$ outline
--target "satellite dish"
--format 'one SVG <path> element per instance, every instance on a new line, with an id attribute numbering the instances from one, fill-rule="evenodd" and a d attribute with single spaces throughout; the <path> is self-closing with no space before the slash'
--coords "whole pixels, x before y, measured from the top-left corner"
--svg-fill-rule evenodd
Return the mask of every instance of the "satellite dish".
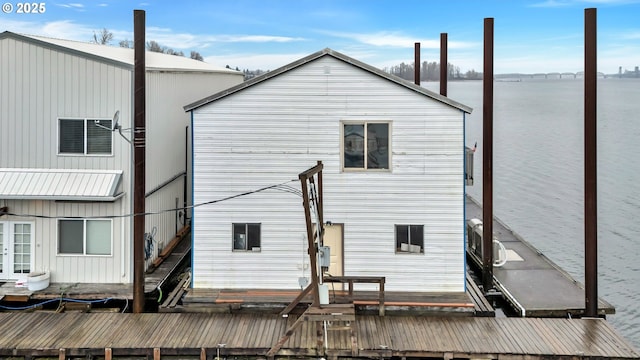
<path id="1" fill-rule="evenodd" d="M 115 130 L 120 128 L 120 125 L 118 124 L 119 118 L 119 110 L 117 110 L 114 115 L 113 118 L 112 122 L 112 126 L 111 131 L 115 131 Z"/>
<path id="2" fill-rule="evenodd" d="M 116 129 L 120 129 L 120 125 L 118 124 L 119 116 L 119 110 L 117 110 L 114 115 L 113 118 L 112 123 L 110 128 L 102 125 L 100 124 L 100 120 L 96 119 L 94 121 L 95 126 L 102 128 L 106 130 L 112 131 L 112 132 L 116 130 Z"/>

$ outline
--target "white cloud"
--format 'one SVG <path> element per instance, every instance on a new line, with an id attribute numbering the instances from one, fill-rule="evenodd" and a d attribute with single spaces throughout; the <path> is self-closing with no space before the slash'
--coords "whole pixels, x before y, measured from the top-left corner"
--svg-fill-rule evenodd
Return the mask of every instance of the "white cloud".
<path id="1" fill-rule="evenodd" d="M 637 31 L 633 31 L 625 33 L 621 35 L 622 38 L 628 40 L 640 40 L 640 30 L 635 30 Z"/>
<path id="2" fill-rule="evenodd" d="M 213 43 L 282 43 L 304 41 L 304 38 L 266 35 L 214 35 L 182 33 L 174 33 L 170 28 L 148 27 L 146 38 L 149 40 L 153 40 L 164 46 L 175 49 L 201 49 L 209 47 Z"/>
<path id="3" fill-rule="evenodd" d="M 288 64 L 306 56 L 310 54 L 306 53 L 267 54 L 238 53 L 239 54 L 205 56 L 204 58 L 206 62 L 214 65 L 223 66 L 228 65 L 233 68 L 237 67 L 242 70 L 247 69 L 254 70 L 258 69 L 265 70 L 274 70 L 280 67 Z"/>
<path id="4" fill-rule="evenodd" d="M 65 8 L 75 9 L 81 11 L 85 10 L 84 9 L 84 4 L 78 3 L 58 3 L 57 6 Z"/>
<path id="5" fill-rule="evenodd" d="M 440 39 L 421 39 L 413 37 L 397 32 L 391 32 L 387 31 L 370 33 L 354 33 L 323 31 L 318 31 L 321 33 L 331 36 L 356 41 L 360 43 L 372 46 L 383 47 L 412 48 L 416 42 L 421 42 L 421 48 L 434 49 L 440 49 Z M 464 48 L 477 47 L 478 44 L 467 42 L 448 41 L 448 48 Z"/>
<path id="6" fill-rule="evenodd" d="M 57 21 L 45 23 L 38 31 L 44 36 L 70 40 L 89 41 L 93 35 L 94 30 L 83 25 L 77 24 L 70 20 L 64 20 L 60 21 Z"/>

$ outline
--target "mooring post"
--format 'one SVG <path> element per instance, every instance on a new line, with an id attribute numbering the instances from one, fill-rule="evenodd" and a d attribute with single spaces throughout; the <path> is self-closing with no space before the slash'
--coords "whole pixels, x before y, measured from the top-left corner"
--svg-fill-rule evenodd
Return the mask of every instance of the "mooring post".
<path id="1" fill-rule="evenodd" d="M 448 68 L 448 37 L 447 33 L 441 33 L 440 42 L 441 43 L 440 48 L 440 95 L 447 96 Z"/>
<path id="2" fill-rule="evenodd" d="M 484 62 L 483 85 L 483 198 L 483 216 L 482 253 L 482 282 L 485 293 L 493 287 L 493 58 L 494 18 L 484 18 Z"/>
<path id="3" fill-rule="evenodd" d="M 146 138 L 145 119 L 146 115 L 145 110 L 146 102 L 145 95 L 146 87 L 145 52 L 145 12 L 141 10 L 134 10 L 134 138 L 133 142 L 134 148 L 134 164 L 133 181 L 134 185 L 133 204 L 133 260 L 134 264 L 133 295 L 133 313 L 144 313 L 144 253 L 145 209 L 145 148 Z"/>
<path id="4" fill-rule="evenodd" d="M 584 171 L 585 211 L 584 227 L 585 231 L 585 316 L 590 317 L 597 317 L 598 307 L 597 270 L 597 41 L 596 8 L 585 9 L 585 60 L 584 79 L 585 83 L 584 104 L 584 154 L 585 158 Z"/>

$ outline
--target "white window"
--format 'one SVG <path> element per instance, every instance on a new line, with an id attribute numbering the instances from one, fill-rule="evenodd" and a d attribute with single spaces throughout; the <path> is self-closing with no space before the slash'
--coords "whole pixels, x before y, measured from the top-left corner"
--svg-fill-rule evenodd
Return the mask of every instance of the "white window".
<path id="1" fill-rule="evenodd" d="M 233 251 L 260 251 L 261 247 L 261 224 L 257 223 L 233 223 Z"/>
<path id="2" fill-rule="evenodd" d="M 108 119 L 59 119 L 58 140 L 58 150 L 59 154 L 87 155 L 112 155 L 112 140 L 113 136 L 111 130 L 112 120 Z"/>
<path id="3" fill-rule="evenodd" d="M 395 225 L 396 253 L 424 253 L 424 225 Z"/>
<path id="4" fill-rule="evenodd" d="M 353 170 L 390 169 L 390 122 L 353 122 L 349 121 L 342 124 L 342 153 L 343 169 L 348 170 Z"/>
<path id="5" fill-rule="evenodd" d="M 66 255 L 111 255 L 112 245 L 112 221 L 108 219 L 102 219 L 98 220 L 92 219 L 62 219 L 58 221 L 58 253 Z"/>

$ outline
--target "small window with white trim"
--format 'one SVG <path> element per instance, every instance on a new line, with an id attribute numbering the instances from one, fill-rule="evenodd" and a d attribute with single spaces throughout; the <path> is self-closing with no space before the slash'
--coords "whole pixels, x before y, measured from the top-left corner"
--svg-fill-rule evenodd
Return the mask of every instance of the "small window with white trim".
<path id="1" fill-rule="evenodd" d="M 342 137 L 341 141 L 342 161 L 344 170 L 388 170 L 390 167 L 390 122 L 357 122 L 349 121 L 342 123 Z"/>
<path id="2" fill-rule="evenodd" d="M 424 253 L 424 225 L 395 225 L 396 253 Z"/>
<path id="3" fill-rule="evenodd" d="M 113 135 L 111 130 L 112 124 L 112 119 L 68 119 L 60 118 L 58 121 L 58 153 L 62 155 L 112 155 L 112 143 Z"/>
<path id="4" fill-rule="evenodd" d="M 261 223 L 232 223 L 233 233 L 233 251 L 252 251 L 256 252 L 261 251 Z"/>
<path id="5" fill-rule="evenodd" d="M 58 254 L 63 255 L 112 255 L 112 220 L 108 219 L 60 219 L 58 222 Z"/>

